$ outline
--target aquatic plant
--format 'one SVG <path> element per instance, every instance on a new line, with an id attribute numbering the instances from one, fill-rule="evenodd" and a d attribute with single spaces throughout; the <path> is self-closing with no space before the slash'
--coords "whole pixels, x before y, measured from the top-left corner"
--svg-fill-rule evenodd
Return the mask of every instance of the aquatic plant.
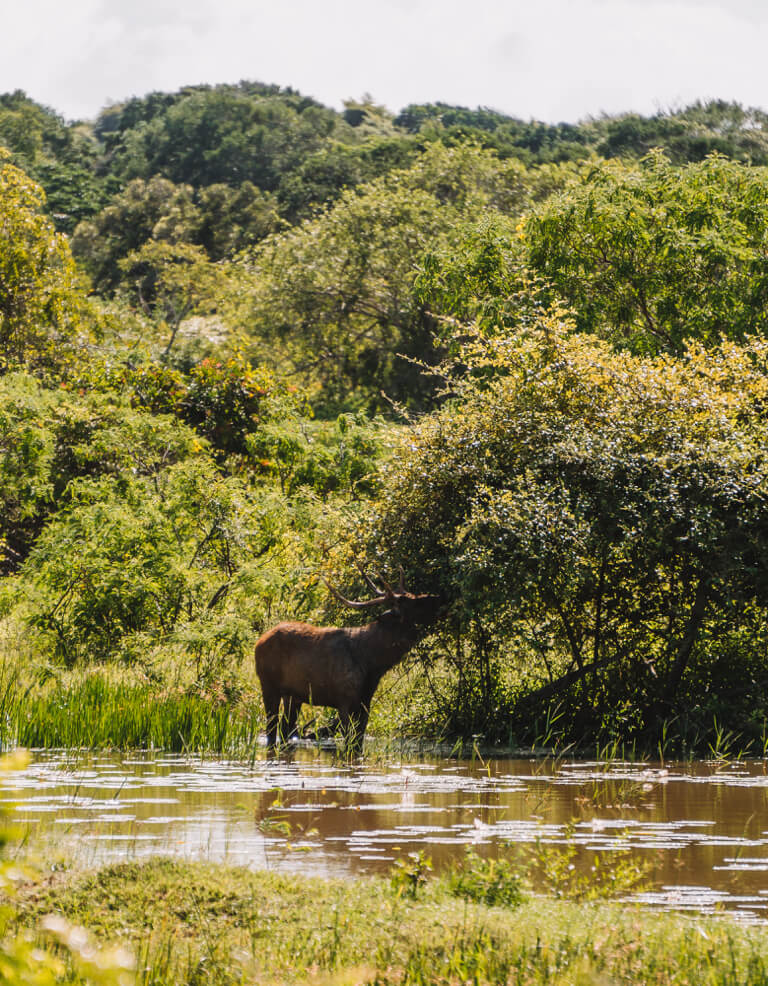
<path id="1" fill-rule="evenodd" d="M 507 858 L 485 859 L 467 848 L 463 861 L 452 868 L 448 876 L 447 883 L 449 891 L 455 896 L 492 906 L 497 905 L 509 907 L 518 907 L 522 901 L 524 880 L 520 865 Z"/>

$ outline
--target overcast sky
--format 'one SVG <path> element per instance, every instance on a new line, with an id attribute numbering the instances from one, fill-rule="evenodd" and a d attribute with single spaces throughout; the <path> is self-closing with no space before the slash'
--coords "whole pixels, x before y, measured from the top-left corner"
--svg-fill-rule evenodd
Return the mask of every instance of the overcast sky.
<path id="1" fill-rule="evenodd" d="M 92 117 L 106 104 L 153 90 L 174 90 L 185 84 L 255 80 L 292 86 L 338 109 L 344 97 L 358 98 L 367 92 L 394 111 L 411 102 L 442 101 L 470 106 L 485 105 L 525 118 L 574 121 L 587 116 L 631 110 L 651 112 L 717 96 L 768 109 L 768 0 L 268 0 L 0 0 L 0 92 L 20 88 L 69 118 Z"/>

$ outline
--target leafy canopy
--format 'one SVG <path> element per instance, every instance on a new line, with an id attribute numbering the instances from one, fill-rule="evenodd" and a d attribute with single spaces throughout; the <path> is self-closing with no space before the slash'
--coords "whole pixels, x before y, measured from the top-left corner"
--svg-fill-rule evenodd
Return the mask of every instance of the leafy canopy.
<path id="1" fill-rule="evenodd" d="M 55 230 L 51 222 L 43 213 L 44 197 L 41 189 L 9 161 L 0 148 L 0 372 L 14 364 L 51 362 L 56 356 L 57 348 L 73 340 L 79 330 L 85 304 L 79 277 L 66 239 Z"/>
<path id="2" fill-rule="evenodd" d="M 515 162 L 503 164 L 491 153 L 470 145 L 449 149 L 434 144 L 408 169 L 395 171 L 359 189 L 346 191 L 334 206 L 312 221 L 267 239 L 241 269 L 241 290 L 234 295 L 235 317 L 251 335 L 258 359 L 267 361 L 277 353 L 302 380 L 318 384 L 329 407 L 379 406 L 382 393 L 417 409 L 430 400 L 435 387 L 409 359 L 437 363 L 434 338 L 435 322 L 413 290 L 422 255 L 453 243 L 455 226 L 469 217 L 478 217 L 486 210 L 518 210 L 528 194 L 522 167 Z"/>
<path id="3" fill-rule="evenodd" d="M 748 335 L 768 331 L 768 172 L 713 156 L 697 164 L 675 167 L 662 153 L 653 153 L 637 165 L 601 162 L 535 211 L 526 224 L 524 244 L 527 264 L 550 281 L 554 289 L 574 310 L 578 327 L 597 333 L 635 351 L 682 353 L 690 338 L 710 345 L 722 339 L 744 340 Z"/>
<path id="4" fill-rule="evenodd" d="M 518 697 L 540 710 L 550 701 L 568 695 L 567 714 L 572 729 L 595 730 L 602 716 L 631 708 L 634 720 L 623 724 L 625 732 L 655 728 L 659 716 L 722 698 L 719 688 L 733 688 L 733 678 L 712 679 L 710 663 L 724 642 L 749 629 L 752 643 L 742 648 L 740 662 L 764 648 L 768 595 L 768 471 L 764 451 L 768 438 L 764 413 L 768 391 L 768 345 L 758 340 L 743 348 L 729 342 L 709 352 L 694 345 L 682 359 L 629 357 L 588 336 L 572 334 L 554 319 L 544 319 L 536 329 L 515 337 L 500 337 L 463 351 L 461 365 L 472 371 L 455 379 L 458 395 L 450 405 L 418 422 L 381 482 L 385 493 L 372 520 L 369 542 L 393 570 L 401 563 L 454 600 L 460 621 L 485 625 L 485 636 L 518 671 Z M 748 690 L 753 711 L 762 705 L 760 688 L 745 684 L 746 675 L 737 687 Z M 763 662 L 759 679 L 765 684 L 768 674 Z"/>

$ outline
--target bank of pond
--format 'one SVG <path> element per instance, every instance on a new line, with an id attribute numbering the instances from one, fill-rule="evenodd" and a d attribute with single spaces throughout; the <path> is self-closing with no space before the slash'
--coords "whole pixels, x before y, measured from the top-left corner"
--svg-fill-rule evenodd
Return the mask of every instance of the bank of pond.
<path id="1" fill-rule="evenodd" d="M 422 753 L 370 743 L 365 758 L 350 762 L 315 744 L 295 744 L 271 758 L 262 744 L 247 761 L 161 752 L 32 751 L 28 761 L 3 774 L 0 805 L 12 818 L 38 873 L 23 878 L 15 902 L 16 929 L 55 930 L 64 946 L 63 982 L 81 982 L 82 967 L 71 959 L 71 942 L 92 956 L 97 943 L 118 942 L 103 963 L 119 958 L 122 966 L 84 981 L 153 984 L 312 982 L 317 983 L 768 983 L 768 761 L 739 759 L 672 761 L 486 756 L 480 750 Z"/>

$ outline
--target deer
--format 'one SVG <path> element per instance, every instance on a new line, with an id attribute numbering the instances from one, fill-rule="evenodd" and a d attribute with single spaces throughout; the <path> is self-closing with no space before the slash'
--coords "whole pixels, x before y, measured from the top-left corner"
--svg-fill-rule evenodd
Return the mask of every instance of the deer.
<path id="1" fill-rule="evenodd" d="M 278 743 L 294 736 L 301 706 L 306 703 L 335 708 L 350 755 L 359 755 L 368 721 L 371 700 L 384 674 L 403 660 L 410 649 L 423 638 L 440 616 L 443 605 L 442 597 L 431 594 L 414 594 L 406 591 L 402 568 L 398 589 L 394 590 L 383 580 L 380 589 L 359 565 L 360 573 L 375 596 L 366 600 L 348 600 L 324 579 L 327 588 L 343 605 L 359 610 L 388 605 L 387 609 L 366 625 L 347 627 L 320 627 L 300 622 L 282 622 L 262 635 L 255 645 L 255 667 L 260 681 L 267 720 L 267 750 L 274 753 Z"/>

